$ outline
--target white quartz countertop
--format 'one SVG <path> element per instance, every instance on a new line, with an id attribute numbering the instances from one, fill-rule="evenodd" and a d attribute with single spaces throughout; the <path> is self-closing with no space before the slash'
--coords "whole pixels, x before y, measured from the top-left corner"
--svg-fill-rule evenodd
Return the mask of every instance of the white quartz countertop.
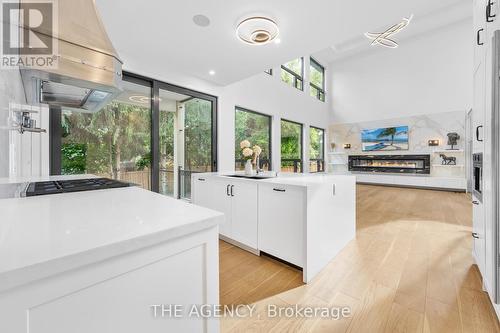
<path id="1" fill-rule="evenodd" d="M 216 172 L 212 173 L 194 174 L 198 177 L 204 177 L 217 176 L 226 177 L 229 179 L 245 181 L 254 181 L 260 183 L 267 183 L 287 185 L 300 186 L 305 187 L 328 183 L 334 183 L 336 179 L 348 177 L 356 178 L 354 175 L 344 174 L 315 173 L 279 173 L 277 177 L 260 179 L 256 179 L 241 177 L 230 177 L 230 175 L 236 174 L 241 175 L 244 173 L 240 172 L 232 173 L 228 172 Z M 261 175 L 266 176 L 265 172 Z"/>
<path id="2" fill-rule="evenodd" d="M 84 265 L 136 250 L 214 226 L 219 223 L 223 215 L 218 212 L 177 200 L 136 187 L 110 189 L 22 198 L 0 199 L 0 291 L 25 283 Z"/>

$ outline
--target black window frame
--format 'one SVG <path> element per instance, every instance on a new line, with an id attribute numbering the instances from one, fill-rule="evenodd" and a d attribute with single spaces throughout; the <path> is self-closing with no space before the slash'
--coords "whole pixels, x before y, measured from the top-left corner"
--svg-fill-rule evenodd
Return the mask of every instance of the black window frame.
<path id="1" fill-rule="evenodd" d="M 283 121 L 286 122 L 298 125 L 300 125 L 301 130 L 300 131 L 300 172 L 296 171 L 293 172 L 296 173 L 303 173 L 305 172 L 304 167 L 304 124 L 294 121 L 283 118 L 281 118 L 280 121 L 280 130 Z M 297 160 L 295 159 L 285 159 L 285 161 L 281 155 L 280 157 L 280 171 L 282 166 L 283 165 L 281 165 L 283 161 L 293 162 Z M 280 132 L 280 151 L 281 153 L 282 136 L 281 129 Z M 295 165 L 293 169 L 296 169 Z"/>
<path id="2" fill-rule="evenodd" d="M 151 104 L 151 191 L 159 193 L 159 136 L 160 106 L 159 93 L 160 89 L 190 96 L 196 98 L 204 99 L 212 102 L 212 169 L 214 172 L 218 171 L 218 97 L 151 78 L 130 72 L 123 71 L 122 79 L 125 81 L 145 86 L 150 87 L 152 99 Z M 50 137 L 49 138 L 50 148 L 49 169 L 50 175 L 61 175 L 62 162 L 61 155 L 62 138 L 61 135 L 61 118 L 62 112 L 60 107 L 50 107 L 49 122 Z"/>
<path id="3" fill-rule="evenodd" d="M 236 114 L 237 110 L 250 113 L 269 118 L 269 167 L 269 171 L 273 170 L 272 167 L 273 167 L 272 158 L 273 154 L 272 153 L 272 136 L 273 118 L 272 116 L 267 114 L 256 111 L 243 107 L 236 105 L 234 109 L 234 119 L 236 120 Z M 244 162 L 244 159 L 236 159 L 236 157 L 234 161 L 234 165 L 235 167 L 237 162 L 238 163 Z M 235 139 L 235 144 L 234 151 L 236 151 L 236 141 Z M 235 125 L 234 128 L 235 133 L 236 131 L 236 127 Z M 235 123 L 236 126 L 236 122 Z"/>
<path id="4" fill-rule="evenodd" d="M 296 73 L 284 65 L 282 64 L 280 68 L 293 76 L 293 83 L 292 87 L 293 87 L 301 91 L 304 91 L 304 57 L 295 58 L 301 60 L 301 73 L 300 75 Z M 297 82 L 301 81 L 301 88 L 297 87 Z"/>
<path id="5" fill-rule="evenodd" d="M 311 57 L 310 58 L 310 68 L 313 64 L 316 66 L 320 68 L 321 68 L 323 74 L 322 87 L 318 87 L 317 85 L 313 83 L 309 80 L 310 87 L 313 87 L 317 92 L 315 97 L 319 100 L 323 102 L 325 102 L 326 97 L 325 92 L 325 67 L 321 65 L 318 61 Z"/>
<path id="6" fill-rule="evenodd" d="M 271 68 L 266 70 L 263 72 L 271 76 L 273 75 L 273 69 Z"/>
<path id="7" fill-rule="evenodd" d="M 309 170 L 310 174 L 311 173 L 325 172 L 326 168 L 325 167 L 325 152 L 326 154 L 325 145 L 325 129 L 319 127 L 313 126 L 309 126 L 311 131 L 311 129 L 320 130 L 322 131 L 322 147 L 321 147 L 323 159 L 311 159 L 310 150 L 311 143 L 309 141 L 309 166 L 311 162 L 311 161 L 316 162 L 319 167 L 320 164 L 321 165 L 321 169 L 318 167 L 318 171 L 312 172 Z"/>

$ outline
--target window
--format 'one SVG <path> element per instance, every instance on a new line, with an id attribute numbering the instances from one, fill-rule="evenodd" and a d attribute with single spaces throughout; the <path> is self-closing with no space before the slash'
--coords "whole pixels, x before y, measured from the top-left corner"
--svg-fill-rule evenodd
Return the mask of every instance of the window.
<path id="1" fill-rule="evenodd" d="M 273 75 L 273 70 L 272 69 L 268 69 L 268 70 L 263 71 L 269 75 Z"/>
<path id="2" fill-rule="evenodd" d="M 209 95 L 132 74 L 124 73 L 123 92 L 99 112 L 85 113 L 55 108 L 50 109 L 50 123 L 54 126 L 50 132 L 51 137 L 50 154 L 50 171 L 52 175 L 89 173 L 139 184 L 143 188 L 178 198 L 190 198 L 190 178 L 193 173 L 216 171 L 217 145 L 216 117 L 217 107 L 217 98 Z M 152 103 L 156 99 L 160 103 Z"/>
<path id="3" fill-rule="evenodd" d="M 243 158 L 240 147 L 240 142 L 247 139 L 251 144 L 251 146 L 257 145 L 262 148 L 262 152 L 260 156 L 260 168 L 264 170 L 271 170 L 271 117 L 263 114 L 241 108 L 236 108 L 235 113 L 235 170 L 243 170 L 245 161 Z"/>
<path id="4" fill-rule="evenodd" d="M 324 130 L 319 128 L 314 127 L 310 127 L 310 138 L 309 157 L 310 161 L 309 162 L 309 168 L 310 172 L 325 172 L 324 163 Z"/>
<path id="5" fill-rule="evenodd" d="M 322 101 L 325 101 L 325 90 L 324 73 L 325 71 L 323 66 L 322 66 L 316 61 L 312 58 L 310 58 L 310 95 Z"/>
<path id="6" fill-rule="evenodd" d="M 300 90 L 303 90 L 303 58 L 297 58 L 281 66 L 281 77 L 282 81 Z"/>
<path id="7" fill-rule="evenodd" d="M 303 125 L 301 124 L 285 120 L 281 120 L 281 171 L 284 172 L 295 172 L 293 173 L 303 172 L 302 149 L 302 144 L 303 140 L 302 135 L 302 131 Z"/>
<path id="8" fill-rule="evenodd" d="M 151 189 L 151 87 L 124 81 L 123 86 L 124 90 L 122 94 L 100 111 L 95 113 L 86 113 L 62 110 L 61 117 L 62 136 L 61 143 L 61 174 L 78 174 L 89 173 L 104 177 L 132 182 L 137 184 L 146 189 Z M 138 96 L 141 98 L 131 99 L 130 96 Z"/>

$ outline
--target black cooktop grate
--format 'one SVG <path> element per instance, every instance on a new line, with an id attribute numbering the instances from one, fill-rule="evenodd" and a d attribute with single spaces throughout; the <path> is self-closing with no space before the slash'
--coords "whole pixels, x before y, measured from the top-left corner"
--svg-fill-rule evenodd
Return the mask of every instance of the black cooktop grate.
<path id="1" fill-rule="evenodd" d="M 92 178 L 90 179 L 78 179 L 70 180 L 48 181 L 30 183 L 26 191 L 26 196 L 33 196 L 53 194 L 95 190 L 104 189 L 128 187 L 133 184 L 105 178 Z"/>

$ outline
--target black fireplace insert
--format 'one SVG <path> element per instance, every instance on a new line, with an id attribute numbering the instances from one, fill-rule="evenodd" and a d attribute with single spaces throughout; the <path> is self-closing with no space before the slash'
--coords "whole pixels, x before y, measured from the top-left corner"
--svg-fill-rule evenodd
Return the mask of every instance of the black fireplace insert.
<path id="1" fill-rule="evenodd" d="M 426 174 L 430 174 L 430 155 L 354 155 L 348 156 L 348 165 L 349 171 L 360 172 L 371 172 L 394 173 Z"/>

